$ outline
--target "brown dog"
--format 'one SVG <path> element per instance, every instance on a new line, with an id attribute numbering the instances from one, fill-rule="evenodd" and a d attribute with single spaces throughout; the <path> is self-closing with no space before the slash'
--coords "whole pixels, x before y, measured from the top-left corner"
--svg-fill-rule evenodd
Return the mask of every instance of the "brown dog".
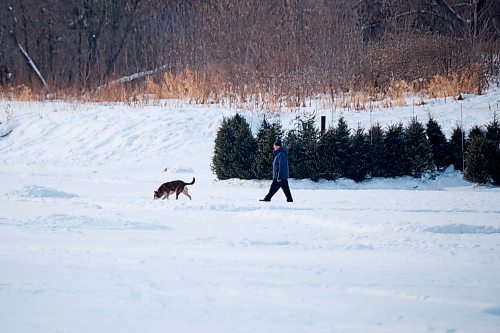
<path id="1" fill-rule="evenodd" d="M 180 180 L 177 180 L 165 183 L 160 186 L 157 191 L 154 191 L 154 199 L 168 199 L 171 194 L 176 193 L 176 201 L 180 193 L 182 193 L 188 197 L 192 200 L 191 196 L 189 195 L 188 190 L 185 186 L 187 185 L 191 185 L 195 183 L 195 178 L 193 177 L 192 183 L 186 183 Z"/>

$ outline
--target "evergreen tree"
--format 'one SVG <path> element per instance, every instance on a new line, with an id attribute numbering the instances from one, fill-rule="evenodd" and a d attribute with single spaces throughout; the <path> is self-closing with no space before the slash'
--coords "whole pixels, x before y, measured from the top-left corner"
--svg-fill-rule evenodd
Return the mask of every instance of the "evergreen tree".
<path id="1" fill-rule="evenodd" d="M 466 138 L 462 136 L 464 136 L 464 132 L 462 128 L 458 125 L 453 128 L 451 138 L 449 143 L 450 151 L 450 161 L 453 165 L 455 170 L 463 171 L 463 163 L 464 165 L 463 158 L 464 158 L 463 154 L 466 149 Z"/>
<path id="2" fill-rule="evenodd" d="M 500 150 L 498 146 L 493 146 L 488 157 L 487 170 L 490 176 L 493 183 L 497 185 L 500 185 Z"/>
<path id="3" fill-rule="evenodd" d="M 362 181 L 366 179 L 368 175 L 370 166 L 370 143 L 366 134 L 365 133 L 363 128 L 359 127 L 352 136 L 351 141 L 349 156 L 350 156 L 350 166 L 348 170 L 348 178 L 358 182 Z"/>
<path id="4" fill-rule="evenodd" d="M 426 125 L 426 133 L 430 144 L 433 157 L 433 161 L 435 165 L 438 170 L 442 170 L 446 168 L 450 165 L 450 161 L 449 146 L 446 138 L 442 131 L 441 126 L 430 116 L 428 122 Z"/>
<path id="5" fill-rule="evenodd" d="M 301 148 L 300 150 L 301 143 L 299 138 L 298 129 L 293 129 L 288 131 L 285 138 L 285 143 L 289 150 L 288 155 L 289 165 L 289 169 L 290 177 L 293 178 L 300 179 L 299 175 L 300 171 L 299 168 L 301 161 L 303 158 L 301 155 Z"/>
<path id="6" fill-rule="evenodd" d="M 387 153 L 386 148 L 384 142 L 385 138 L 385 134 L 380 124 L 378 123 L 371 127 L 369 131 L 370 149 L 370 158 L 371 164 L 370 169 L 370 173 L 372 177 L 385 177 L 387 174 Z"/>
<path id="7" fill-rule="evenodd" d="M 338 175 L 335 171 L 335 157 L 333 153 L 335 146 L 335 128 L 330 128 L 320 135 L 317 147 L 318 153 L 318 177 L 328 180 L 334 180 L 338 178 Z"/>
<path id="8" fill-rule="evenodd" d="M 217 133 L 215 141 L 214 154 L 212 161 L 212 170 L 220 180 L 232 178 L 250 179 L 255 178 L 252 169 L 257 148 L 257 143 L 251 132 L 249 125 L 241 115 L 237 114 L 229 118 L 224 118 L 220 128 Z"/>
<path id="9" fill-rule="evenodd" d="M 487 139 L 492 140 L 495 145 L 500 147 L 500 122 L 498 118 L 496 113 L 495 112 L 494 118 L 491 122 L 486 125 L 486 132 L 485 134 Z"/>
<path id="10" fill-rule="evenodd" d="M 399 124 L 391 125 L 388 129 L 386 133 L 384 143 L 387 156 L 386 161 L 386 177 L 398 177 L 403 176 L 409 174 L 406 161 L 406 156 L 404 138 L 404 130 L 403 126 L 400 122 Z"/>
<path id="11" fill-rule="evenodd" d="M 273 158 L 272 154 L 273 150 L 273 145 L 276 139 L 282 138 L 283 134 L 281 123 L 278 122 L 270 123 L 264 118 L 258 130 L 257 135 L 258 146 L 253 169 L 257 179 L 272 179 L 272 168 Z"/>
<path id="12" fill-rule="evenodd" d="M 492 140 L 488 140 L 485 136 L 477 135 L 470 140 L 465 156 L 465 167 L 464 178 L 470 181 L 483 184 L 489 182 L 491 178 L 488 166 L 488 157 L 494 156 L 496 150 Z"/>
<path id="13" fill-rule="evenodd" d="M 480 126 L 476 125 L 473 127 L 472 127 L 468 134 L 468 138 L 466 139 L 469 141 L 473 140 L 476 137 L 483 137 L 485 134 L 483 130 L 482 130 Z"/>
<path id="14" fill-rule="evenodd" d="M 350 152 L 351 140 L 350 131 L 346 122 L 344 118 L 340 117 L 336 128 L 334 134 L 334 144 L 332 152 L 333 157 L 334 161 L 334 168 L 333 170 L 334 178 L 348 177 L 348 173 L 350 165 Z"/>
<path id="15" fill-rule="evenodd" d="M 317 145 L 319 132 L 315 126 L 315 117 L 310 117 L 306 119 L 297 119 L 298 124 L 298 128 L 289 132 L 286 139 L 286 142 L 289 149 L 289 164 L 291 176 L 295 178 L 302 179 L 308 178 L 314 180 L 318 180 L 318 168 Z"/>
<path id="16" fill-rule="evenodd" d="M 435 167 L 433 162 L 431 146 L 426 136 L 424 126 L 414 117 L 405 130 L 405 148 L 410 175 L 416 178 L 420 178 L 425 172 L 434 170 Z"/>
<path id="17" fill-rule="evenodd" d="M 486 127 L 486 138 L 492 142 L 492 148 L 489 155 L 487 157 L 487 170 L 490 175 L 492 180 L 494 184 L 500 185 L 500 122 L 495 112 L 494 118 Z"/>

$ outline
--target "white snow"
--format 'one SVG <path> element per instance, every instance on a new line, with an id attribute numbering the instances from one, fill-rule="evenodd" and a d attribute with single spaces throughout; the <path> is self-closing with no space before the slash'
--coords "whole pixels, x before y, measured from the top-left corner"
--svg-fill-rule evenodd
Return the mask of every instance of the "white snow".
<path id="1" fill-rule="evenodd" d="M 162 101 L 160 105 L 83 104 L 64 102 L 22 102 L 0 101 L 0 133 L 12 132 L 0 140 L 0 332 L 270 332 L 468 332 L 497 333 L 500 327 L 500 188 L 469 184 L 453 168 L 433 179 L 374 179 L 358 184 L 346 179 L 335 182 L 290 180 L 294 203 L 288 204 L 280 191 L 269 204 L 257 201 L 266 194 L 271 181 L 215 180 L 210 167 L 215 135 L 223 117 L 240 111 L 256 130 L 262 118 L 262 112 L 190 105 L 177 101 Z M 431 113 L 449 136 L 462 111 L 465 128 L 490 122 L 500 100 L 500 91 L 494 89 L 482 96 L 467 96 L 465 101 L 428 100 L 425 106 L 361 111 L 329 110 L 314 99 L 306 111 L 328 116 L 327 123 L 335 123 L 342 113 L 352 128 L 377 121 L 384 125 L 402 121 L 405 125 L 414 114 L 423 122 Z M 182 195 L 178 200 L 153 201 L 153 191 L 163 182 L 175 179 L 190 181 L 194 175 L 196 183 L 189 188 L 193 201 Z M 298 110 L 273 115 L 290 129 Z"/>
<path id="2" fill-rule="evenodd" d="M 26 186 L 20 191 L 13 193 L 14 196 L 30 198 L 63 198 L 65 199 L 77 197 L 77 195 L 67 193 L 55 190 L 55 189 L 34 185 L 30 186 Z"/>
<path id="3" fill-rule="evenodd" d="M 475 225 L 455 224 L 451 224 L 449 225 L 445 225 L 426 228 L 425 231 L 436 233 L 449 234 L 476 234 L 474 233 L 491 234 L 500 233 L 500 228 L 489 226 L 480 225 L 476 226 Z"/>

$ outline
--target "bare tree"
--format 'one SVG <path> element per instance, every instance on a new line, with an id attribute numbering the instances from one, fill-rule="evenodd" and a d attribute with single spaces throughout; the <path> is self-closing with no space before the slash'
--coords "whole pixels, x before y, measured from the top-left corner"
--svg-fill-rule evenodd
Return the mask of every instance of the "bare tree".
<path id="1" fill-rule="evenodd" d="M 370 87 L 376 91 L 383 91 L 391 80 L 426 80 L 437 74 L 449 74 L 460 70 L 469 63 L 489 63 L 488 72 L 498 72 L 500 5 L 498 0 L 335 0 L 169 0 L 7 0 L 0 5 L 0 86 L 16 86 L 22 84 L 38 89 L 41 85 L 38 76 L 21 52 L 18 45 L 22 46 L 49 86 L 55 89 L 92 90 L 108 82 L 137 73 L 151 73 L 159 83 L 163 70 L 172 74 L 193 71 L 196 80 L 207 82 L 211 80 L 222 89 L 244 96 L 252 92 L 285 96 L 296 105 L 304 104 L 304 97 L 317 93 Z"/>

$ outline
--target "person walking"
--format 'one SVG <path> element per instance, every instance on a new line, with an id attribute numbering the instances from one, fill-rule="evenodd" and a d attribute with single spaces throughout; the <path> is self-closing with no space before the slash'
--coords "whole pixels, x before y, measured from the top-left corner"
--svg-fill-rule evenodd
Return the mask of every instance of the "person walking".
<path id="1" fill-rule="evenodd" d="M 275 193 L 281 188 L 283 191 L 287 199 L 287 202 L 294 202 L 290 190 L 288 180 L 289 176 L 288 153 L 288 148 L 283 146 L 281 140 L 277 139 L 274 143 L 273 148 L 274 149 L 273 154 L 274 159 L 273 162 L 273 181 L 270 188 L 268 193 L 261 201 L 269 202 Z"/>

